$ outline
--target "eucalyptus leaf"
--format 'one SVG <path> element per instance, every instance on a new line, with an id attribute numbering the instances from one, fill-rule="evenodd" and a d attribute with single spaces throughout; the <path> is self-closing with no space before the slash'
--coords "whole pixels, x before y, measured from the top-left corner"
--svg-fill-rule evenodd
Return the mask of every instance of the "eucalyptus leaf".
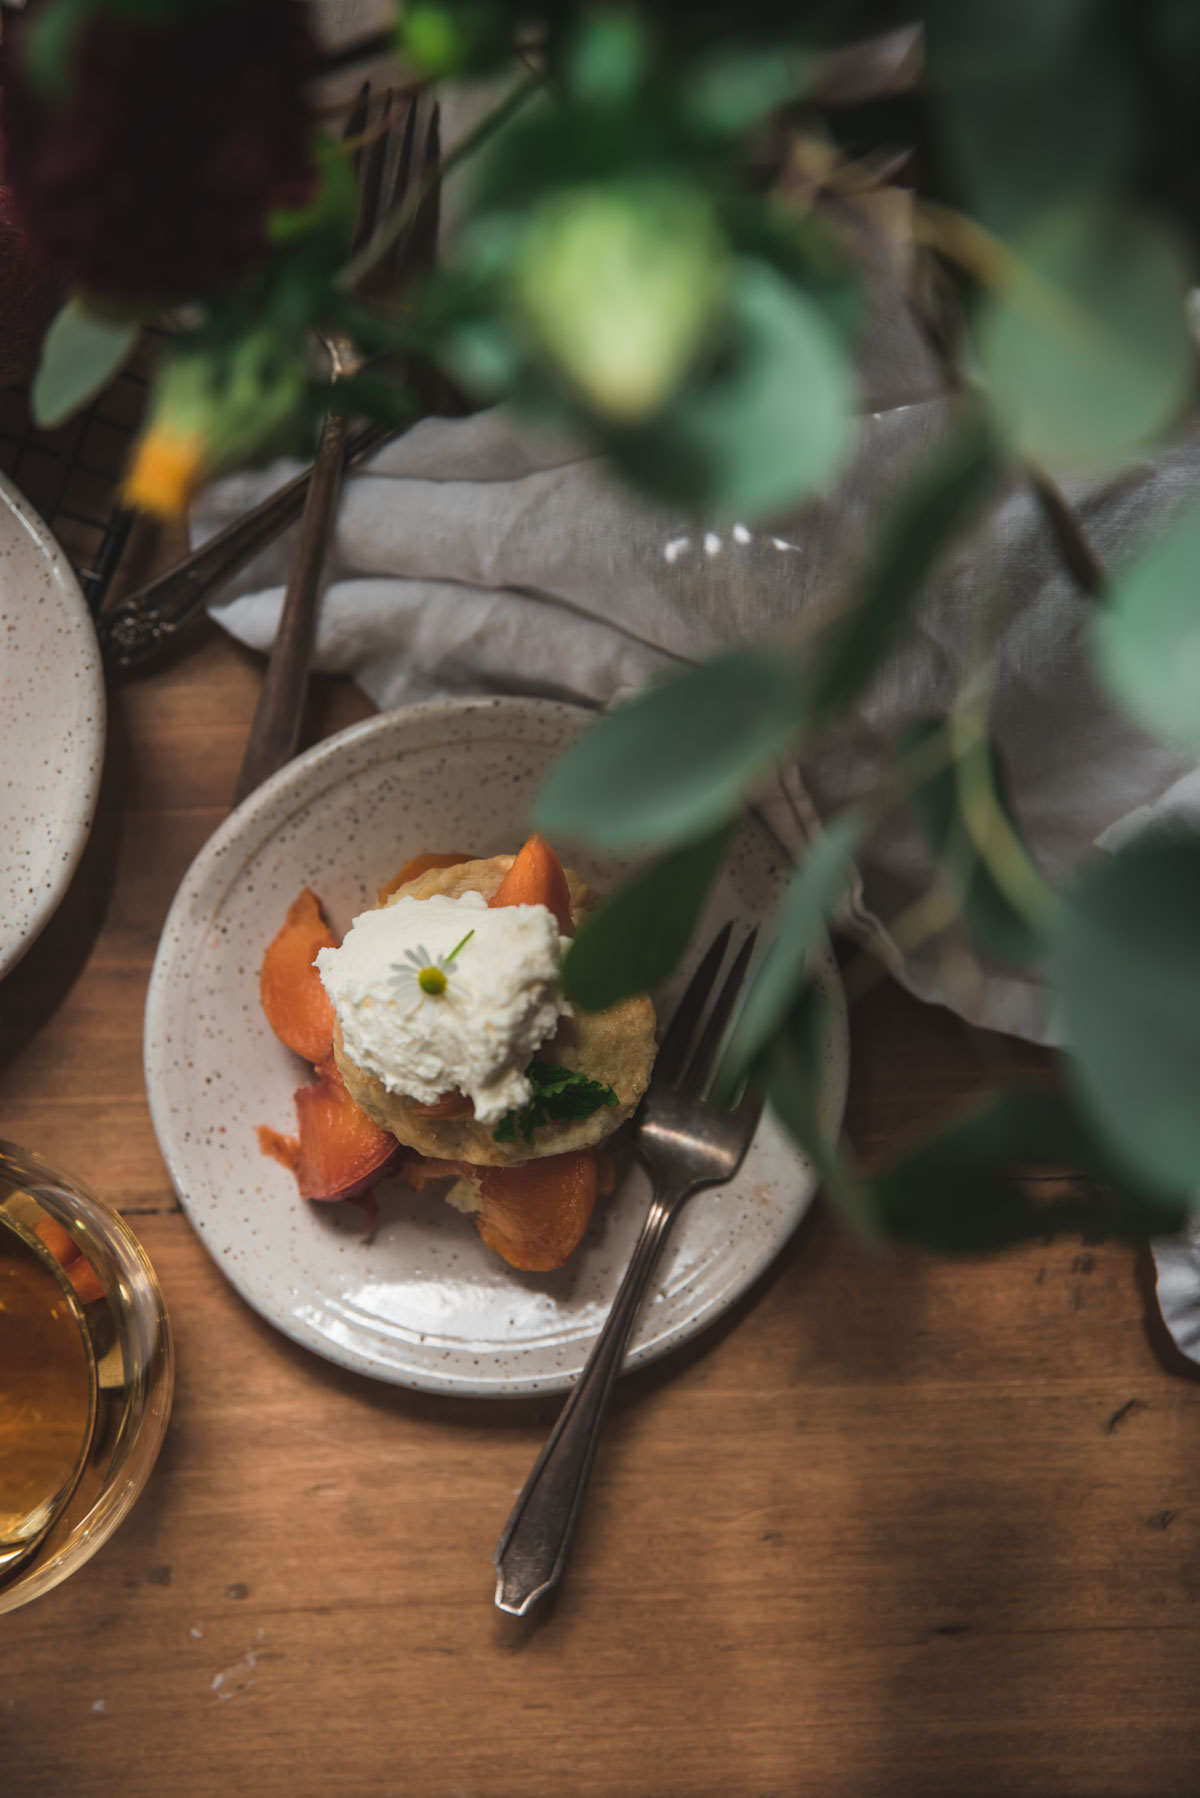
<path id="1" fill-rule="evenodd" d="M 1050 1238 L 1056 1234 L 1113 1235 L 1139 1240 L 1178 1229 L 1187 1214 L 1187 1201 L 1165 1195 L 1116 1166 L 1076 1112 L 1069 1098 L 1059 1093 L 1012 1090 L 913 1149 L 875 1180 L 875 1190 L 883 1222 L 890 1235 L 942 1253 L 980 1253 L 1005 1248 L 1027 1238 Z M 1034 1169 L 1079 1171 L 1099 1183 L 1095 1198 L 1040 1201 L 1028 1192 L 1028 1173 Z"/>
<path id="2" fill-rule="evenodd" d="M 866 833 L 865 823 L 853 814 L 846 814 L 832 823 L 806 854 L 794 876 L 770 945 L 740 1010 L 714 1083 L 714 1101 L 732 1104 L 737 1091 L 771 1039 L 797 1004 L 811 950 L 823 935 L 826 923 L 848 881 L 852 858 Z"/>
<path id="3" fill-rule="evenodd" d="M 794 1005 L 788 1018 L 776 1031 L 759 1062 L 756 1078 L 763 1083 L 772 1109 L 811 1160 L 819 1176 L 825 1196 L 861 1240 L 872 1244 L 880 1238 L 880 1220 L 873 1192 L 856 1178 L 842 1157 L 837 1144 L 829 1139 L 822 1120 L 822 1097 L 830 1017 L 820 989 L 810 985 Z"/>
<path id="4" fill-rule="evenodd" d="M 1042 217 L 1013 247 L 1018 261 L 1014 276 L 984 301 L 975 327 L 979 361 L 990 388 L 997 419 L 1018 451 L 1035 462 L 1081 469 L 1110 466 L 1154 439 L 1183 412 L 1195 380 L 1195 354 L 1185 320 L 1186 274 L 1172 241 L 1156 223 L 1133 211 L 1095 204 L 1062 209 Z"/>
<path id="5" fill-rule="evenodd" d="M 142 329 L 140 320 L 106 318 L 93 312 L 76 296 L 67 301 L 52 322 L 43 341 L 40 363 L 31 387 L 30 402 L 34 422 L 43 429 L 59 426 L 106 388 L 133 349 Z"/>
<path id="6" fill-rule="evenodd" d="M 485 0 L 449 0 L 443 5 L 434 0 L 408 0 L 394 26 L 400 50 L 419 73 L 439 80 L 481 73 L 501 61 L 510 50 L 510 35 L 504 9 Z"/>
<path id="7" fill-rule="evenodd" d="M 956 195 L 988 229 L 1008 236 L 1049 205 L 1087 198 L 1121 180 L 1137 152 L 1137 121 L 1128 45 L 1114 28 L 1114 11 L 1091 4 L 1051 4 L 1038 0 L 930 0 L 924 11 L 930 90 L 950 160 Z"/>
<path id="8" fill-rule="evenodd" d="M 649 991 L 668 977 L 684 956 L 725 855 L 732 829 L 726 826 L 695 842 L 684 845 L 640 872 L 580 927 L 563 963 L 563 984 L 567 997 L 587 1011 L 602 1010 L 622 999 Z"/>
<path id="9" fill-rule="evenodd" d="M 680 383 L 709 332 L 726 277 L 723 246 L 710 202 L 697 187 L 642 180 L 635 184 L 613 183 L 552 192 L 536 207 L 523 237 L 513 277 L 519 315 L 536 349 L 562 375 L 590 410 L 603 418 L 628 423 L 655 414 Z"/>
<path id="10" fill-rule="evenodd" d="M 1072 1074 L 1096 1134 L 1129 1169 L 1170 1193 L 1200 1193 L 1200 878 L 1200 838 L 1161 831 L 1138 839 L 1111 857 L 1101 857 L 1088 867 L 1064 901 L 1056 935 L 1056 969 Z"/>
<path id="11" fill-rule="evenodd" d="M 797 732 L 801 714 L 797 680 L 784 659 L 765 648 L 747 646 L 674 675 L 606 715 L 554 765 L 536 802 L 533 821 L 548 837 L 581 837 L 596 847 L 613 850 L 661 847 L 686 841 L 731 817 L 743 796 L 784 753 Z"/>
<path id="12" fill-rule="evenodd" d="M 687 114 L 703 128 L 724 135 L 740 134 L 785 103 L 806 95 L 822 65 L 816 54 L 788 45 L 758 45 L 746 47 L 724 47 L 720 54 L 699 58 L 688 72 L 682 98 Z"/>
<path id="13" fill-rule="evenodd" d="M 962 414 L 950 439 L 904 488 L 883 520 L 865 566 L 855 585 L 855 601 L 843 620 L 829 628 L 809 679 L 809 702 L 814 713 L 826 721 L 840 713 L 879 668 L 938 561 L 961 532 L 974 521 L 998 485 L 999 465 L 994 441 L 977 411 L 972 409 Z"/>
<path id="14" fill-rule="evenodd" d="M 1194 753 L 1200 751 L 1200 507 L 1194 503 L 1179 512 L 1115 578 L 1104 604 L 1093 613 L 1094 648 L 1105 680 L 1120 705 L 1154 735 L 1171 740 Z"/>
<path id="15" fill-rule="evenodd" d="M 637 432 L 610 432 L 603 442 L 614 462 L 642 486 L 695 507 L 716 507 L 746 519 L 761 518 L 813 494 L 832 479 L 850 447 L 855 399 L 852 371 L 839 335 L 820 304 L 766 262 L 742 256 L 732 262 L 723 350 L 706 372 L 690 381 L 663 412 Z"/>
<path id="16" fill-rule="evenodd" d="M 1011 961 L 1035 960 L 1047 950 L 1042 919 L 1033 922 L 1028 912 L 1019 909 L 983 858 L 963 816 L 962 767 L 949 756 L 907 795 L 930 850 L 960 897 L 959 903 L 977 943 L 986 951 Z M 1023 863 L 1015 872 L 1024 884 L 1034 886 L 1047 923 L 1053 908 L 1053 895 L 1037 873 L 1031 852 L 1025 847 L 1011 809 L 1003 767 L 995 746 L 989 742 L 979 747 L 984 760 L 981 796 L 988 811 L 1003 825 Z M 901 759 L 915 754 L 949 729 L 948 720 L 929 718 L 911 721 L 901 733 L 896 748 Z M 1007 853 L 1002 845 L 997 845 L 996 854 Z"/>
<path id="17" fill-rule="evenodd" d="M 346 252 L 352 244 L 360 212 L 360 193 L 352 159 L 341 142 L 324 133 L 317 133 L 313 148 L 316 183 L 314 192 L 306 202 L 298 206 L 279 207 L 269 213 L 266 220 L 266 240 L 274 246 L 283 247 L 310 238 L 328 239 L 331 252 Z"/>
<path id="18" fill-rule="evenodd" d="M 590 105 L 608 105 L 629 99 L 644 81 L 650 66 L 650 45 L 644 24 L 633 9 L 624 7 L 599 8 L 583 17 L 567 55 L 566 81 L 573 98 Z"/>

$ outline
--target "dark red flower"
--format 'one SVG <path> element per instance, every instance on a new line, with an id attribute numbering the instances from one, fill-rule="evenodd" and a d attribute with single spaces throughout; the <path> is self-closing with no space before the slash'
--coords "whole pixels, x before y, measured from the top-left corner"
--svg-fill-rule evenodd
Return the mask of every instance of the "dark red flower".
<path id="1" fill-rule="evenodd" d="M 239 274 L 263 250 L 265 217 L 277 205 L 302 203 L 311 189 L 310 135 L 313 121 L 304 86 L 318 59 L 303 0 L 235 0 L 155 24 L 98 12 L 81 28 L 65 93 L 43 100 L 22 72 L 19 31 L 6 49 L 3 106 L 4 174 L 31 247 L 73 284 L 98 295 L 129 299 L 199 295 Z"/>

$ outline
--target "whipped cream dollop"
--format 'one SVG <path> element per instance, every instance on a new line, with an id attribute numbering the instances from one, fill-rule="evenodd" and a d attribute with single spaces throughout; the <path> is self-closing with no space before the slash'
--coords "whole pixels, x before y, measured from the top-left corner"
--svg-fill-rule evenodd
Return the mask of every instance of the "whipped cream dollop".
<path id="1" fill-rule="evenodd" d="M 334 1007 L 347 1057 L 392 1092 L 429 1104 L 447 1092 L 457 1090 L 473 1099 L 477 1121 L 488 1125 L 529 1102 L 532 1088 L 523 1071 L 532 1055 L 571 1010 L 559 985 L 562 945 L 555 916 L 542 905 L 489 907 L 481 893 L 469 892 L 458 897 L 402 898 L 357 916 L 339 948 L 320 949 L 315 964 Z"/>

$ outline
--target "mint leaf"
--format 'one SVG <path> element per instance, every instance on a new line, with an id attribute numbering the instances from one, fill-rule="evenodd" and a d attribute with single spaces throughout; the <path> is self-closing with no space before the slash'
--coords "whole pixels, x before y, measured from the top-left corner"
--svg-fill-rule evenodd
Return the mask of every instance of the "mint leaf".
<path id="1" fill-rule="evenodd" d="M 601 1107 L 618 1105 L 619 1101 L 612 1087 L 592 1080 L 583 1074 L 558 1065 L 536 1061 L 530 1063 L 526 1071 L 532 1090 L 530 1101 L 519 1110 L 510 1110 L 493 1131 L 493 1139 L 498 1142 L 513 1142 L 519 1135 L 528 1144 L 533 1145 L 535 1131 L 549 1122 L 579 1120 L 591 1115 Z"/>

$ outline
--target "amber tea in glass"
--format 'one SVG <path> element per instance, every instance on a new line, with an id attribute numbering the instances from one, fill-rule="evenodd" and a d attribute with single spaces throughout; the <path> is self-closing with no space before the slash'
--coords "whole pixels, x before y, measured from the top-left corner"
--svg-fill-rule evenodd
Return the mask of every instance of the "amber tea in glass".
<path id="1" fill-rule="evenodd" d="M 0 1612 L 16 1607 L 60 1582 L 104 1541 L 130 1508 L 154 1463 L 169 1413 L 172 1385 L 172 1344 L 160 1290 L 145 1253 L 126 1223 L 81 1185 L 29 1152 L 0 1141 Z"/>
<path id="2" fill-rule="evenodd" d="M 81 1308 L 59 1265 L 12 1220 L 0 1215 L 0 1578 L 30 1553 L 67 1500 L 83 1470 L 96 1416 L 95 1362 Z"/>

